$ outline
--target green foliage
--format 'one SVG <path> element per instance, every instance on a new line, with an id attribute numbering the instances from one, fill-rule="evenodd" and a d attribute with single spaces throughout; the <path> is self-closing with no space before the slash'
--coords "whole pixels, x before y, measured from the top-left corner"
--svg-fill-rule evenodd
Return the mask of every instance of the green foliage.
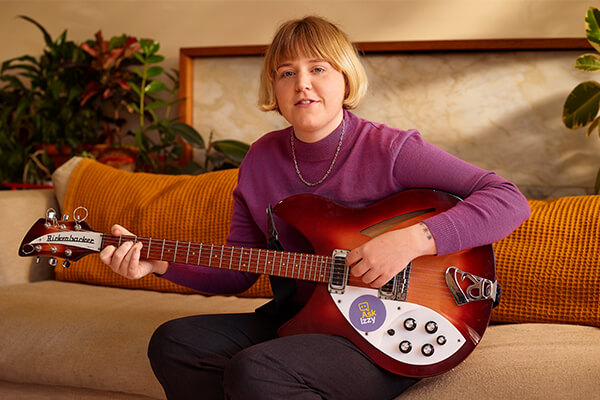
<path id="1" fill-rule="evenodd" d="M 570 129 L 579 129 L 587 126 L 586 135 L 590 136 L 596 129 L 600 135 L 600 117 L 597 115 L 600 108 L 600 83 L 593 81 L 586 81 L 579 84 L 570 92 L 565 101 L 562 114 L 562 120 L 565 126 Z M 587 39 L 591 46 L 598 52 L 600 52 L 600 10 L 594 7 L 590 7 L 586 13 L 585 22 Z M 600 71 L 600 55 L 597 53 L 589 53 L 578 57 L 575 62 L 575 68 L 582 71 L 589 72 L 596 72 Z M 597 194 L 600 189 L 600 169 L 596 178 L 594 190 Z"/>
<path id="2" fill-rule="evenodd" d="M 238 141 L 222 141 L 209 144 L 207 149 L 201 135 L 192 127 L 170 116 L 178 100 L 179 78 L 177 71 L 165 72 L 161 64 L 165 59 L 159 53 L 160 43 L 154 40 L 137 38 L 125 34 L 105 40 L 99 30 L 94 38 L 79 45 L 67 39 L 67 30 L 54 40 L 40 23 L 26 16 L 19 17 L 33 24 L 42 32 L 45 47 L 40 57 L 26 55 L 5 61 L 0 68 L 0 166 L 0 182 L 42 183 L 54 169 L 54 163 L 42 146 L 52 144 L 61 149 L 67 149 L 72 155 L 85 153 L 95 144 L 107 144 L 118 147 L 124 145 L 126 137 L 131 137 L 137 146 L 137 168 L 142 171 L 169 173 L 201 173 L 217 168 L 238 166 L 249 146 Z M 180 168 L 184 142 L 207 152 L 207 162 L 203 166 L 193 163 Z"/>
<path id="3" fill-rule="evenodd" d="M 88 62 L 86 54 L 74 42 L 67 40 L 67 30 L 54 40 L 40 24 L 28 17 L 21 16 L 21 18 L 37 26 L 43 34 L 45 47 L 41 56 L 37 57 L 26 55 L 5 61 L 0 68 L 0 119 L 0 162 L 6 167 L 0 175 L 2 181 L 10 180 L 20 182 L 37 183 L 44 178 L 47 173 L 33 174 L 23 177 L 26 165 L 31 162 L 32 144 L 55 144 L 60 148 L 68 146 L 75 150 L 81 143 L 95 142 L 99 125 L 92 108 L 80 106 L 80 98 L 85 89 L 84 83 L 87 79 L 87 71 L 79 67 Z M 51 160 L 38 158 L 36 162 L 48 170 L 52 168 Z"/>

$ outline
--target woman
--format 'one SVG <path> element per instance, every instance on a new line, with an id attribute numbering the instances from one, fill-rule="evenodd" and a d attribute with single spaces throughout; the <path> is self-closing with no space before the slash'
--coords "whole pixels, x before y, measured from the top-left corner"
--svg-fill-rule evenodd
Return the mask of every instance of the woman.
<path id="1" fill-rule="evenodd" d="M 228 245 L 265 248 L 268 239 L 266 207 L 297 193 L 311 193 L 354 208 L 365 206 L 408 188 L 434 188 L 451 192 L 464 199 L 451 209 L 409 227 L 385 233 L 352 250 L 345 258 L 352 274 L 375 288 L 381 287 L 415 258 L 425 255 L 444 254 L 494 242 L 506 236 L 529 216 L 527 201 L 512 183 L 454 157 L 424 141 L 416 130 L 404 131 L 358 118 L 349 111 L 358 105 L 366 90 L 366 75 L 349 40 L 335 25 L 315 16 L 285 23 L 278 30 L 266 54 L 262 71 L 259 104 L 264 111 L 278 111 L 292 126 L 265 135 L 253 144 L 240 168 Z M 277 328 L 305 304 L 314 286 L 309 282 L 284 279 L 271 279 L 276 301 L 250 314 L 195 316 L 168 322 L 156 330 L 149 347 L 149 356 L 154 371 L 169 399 L 189 398 L 274 399 L 391 399 L 416 381 L 390 373 L 377 366 L 349 341 L 339 336 L 314 334 L 277 337 Z M 211 293 L 238 293 L 250 287 L 257 279 L 255 274 L 140 260 L 141 244 L 125 243 L 118 248 L 106 247 L 100 258 L 115 271 L 132 279 L 153 273 L 180 284 Z M 281 220 L 275 220 L 281 241 L 286 251 L 311 252 L 311 247 L 307 240 Z M 113 235 L 130 234 L 123 227 L 114 226 Z"/>

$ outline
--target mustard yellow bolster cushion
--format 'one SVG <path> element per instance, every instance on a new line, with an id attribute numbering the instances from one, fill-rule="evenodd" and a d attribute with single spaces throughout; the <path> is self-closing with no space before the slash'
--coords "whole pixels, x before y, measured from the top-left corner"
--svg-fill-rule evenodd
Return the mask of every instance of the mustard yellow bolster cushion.
<path id="1" fill-rule="evenodd" d="M 495 245 L 497 272 L 497 277 L 502 289 L 502 299 L 500 305 L 492 312 L 492 321 L 501 322 L 532 322 L 565 323 L 600 326 L 600 196 L 578 196 L 544 200 L 529 200 L 532 213 L 529 219 L 510 235 Z"/>
<path id="2" fill-rule="evenodd" d="M 70 215 L 77 206 L 84 206 L 90 213 L 86 221 L 95 231 L 109 233 L 112 225 L 116 223 L 123 225 L 138 236 L 198 243 L 224 244 L 228 233 L 233 204 L 232 192 L 237 182 L 237 169 L 207 173 L 199 176 L 180 175 L 167 175 L 125 172 L 89 159 L 82 159 L 70 173 L 64 196 L 63 213 Z M 129 280 L 115 273 L 101 262 L 97 254 L 93 254 L 76 261 L 67 270 L 58 263 L 55 271 L 57 280 L 127 288 L 132 288 L 181 293 L 198 293 L 193 290 L 151 275 L 138 280 Z M 239 296 L 252 297 L 272 297 L 268 279 L 262 275 L 254 285 Z"/>

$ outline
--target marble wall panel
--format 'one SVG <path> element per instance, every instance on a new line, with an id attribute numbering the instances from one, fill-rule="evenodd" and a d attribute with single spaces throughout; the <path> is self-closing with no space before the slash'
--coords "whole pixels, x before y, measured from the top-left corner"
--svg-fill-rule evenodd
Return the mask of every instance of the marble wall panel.
<path id="1" fill-rule="evenodd" d="M 486 169 L 493 170 L 516 183 L 528 197 L 539 198 L 591 193 L 596 172 L 600 166 L 600 138 L 594 136 L 587 138 L 583 130 L 571 131 L 563 126 L 561 120 L 562 105 L 569 91 L 580 82 L 595 77 L 573 69 L 573 62 L 579 51 L 521 51 L 517 52 L 494 52 L 368 55 L 362 58 L 369 77 L 369 93 L 355 113 L 362 117 L 404 129 L 415 128 L 429 141 L 455 155 Z M 262 61 L 260 57 L 197 58 L 194 63 L 194 126 L 206 136 L 212 130 L 216 139 L 234 138 L 251 143 L 266 132 L 286 126 L 286 122 L 279 114 L 261 112 L 256 105 L 260 69 Z"/>

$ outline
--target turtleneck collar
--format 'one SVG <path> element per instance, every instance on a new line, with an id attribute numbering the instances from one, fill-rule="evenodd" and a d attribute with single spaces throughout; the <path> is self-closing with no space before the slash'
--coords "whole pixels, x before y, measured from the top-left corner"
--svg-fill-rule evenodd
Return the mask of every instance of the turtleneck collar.
<path id="1" fill-rule="evenodd" d="M 295 152 L 297 160 L 302 161 L 314 162 L 331 160 L 337 148 L 342 130 L 343 121 L 332 133 L 319 141 L 312 143 L 306 143 L 301 141 L 294 137 L 294 142 Z M 357 117 L 349 111 L 344 110 L 345 131 L 343 140 L 340 151 L 344 151 L 345 146 L 353 142 L 353 135 Z M 289 127 L 290 135 L 293 129 Z"/>

